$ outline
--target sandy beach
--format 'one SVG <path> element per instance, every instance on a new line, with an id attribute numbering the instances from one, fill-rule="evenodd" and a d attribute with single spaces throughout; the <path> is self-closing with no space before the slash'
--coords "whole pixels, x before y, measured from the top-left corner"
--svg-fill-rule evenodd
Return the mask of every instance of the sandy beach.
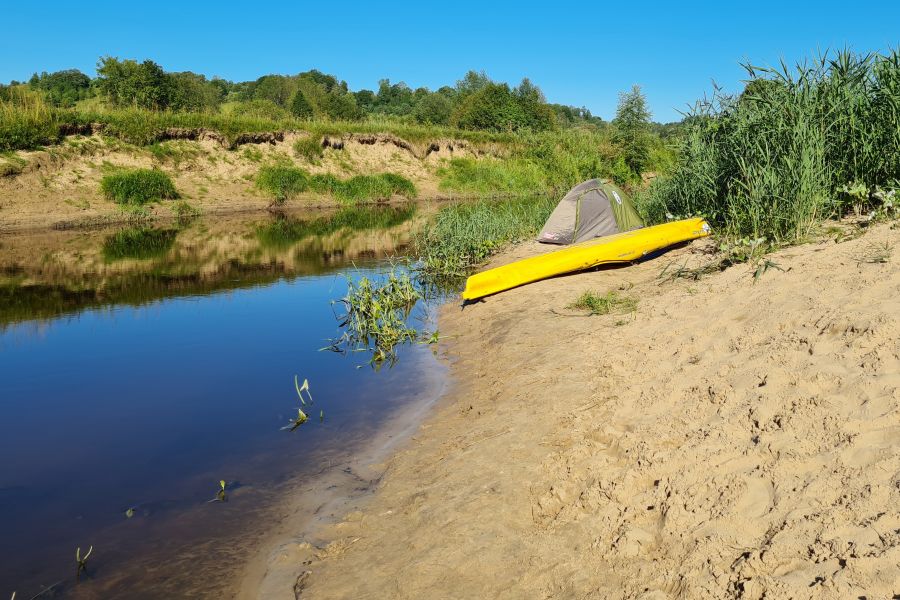
<path id="1" fill-rule="evenodd" d="M 446 305 L 439 320 L 451 366 L 451 388 L 412 438 L 387 462 L 376 492 L 358 509 L 309 538 L 298 537 L 282 546 L 270 565 L 269 580 L 297 580 L 293 588 L 267 589 L 267 598 L 892 598 L 900 591 L 900 262 L 890 255 L 900 238 L 896 224 L 876 225 L 863 236 L 838 243 L 833 239 L 785 249 L 768 257 L 774 264 L 756 280 L 751 265 L 739 265 L 697 280 L 659 277 L 666 265 L 700 266 L 713 260 L 714 241 L 700 241 L 637 265 L 561 277 L 519 288 L 464 308 Z M 567 307 L 587 288 L 602 294 L 612 289 L 639 300 L 636 313 L 588 317 Z M 497 264 L 547 250 L 528 242 L 498 257 Z"/>

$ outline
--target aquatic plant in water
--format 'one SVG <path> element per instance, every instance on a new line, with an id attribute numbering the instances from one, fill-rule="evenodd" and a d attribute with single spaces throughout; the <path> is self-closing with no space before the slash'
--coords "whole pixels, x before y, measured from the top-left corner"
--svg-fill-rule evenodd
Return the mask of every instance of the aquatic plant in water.
<path id="1" fill-rule="evenodd" d="M 368 351 L 372 353 L 371 364 L 378 366 L 387 361 L 392 365 L 396 360 L 396 348 L 399 344 L 414 342 L 418 337 L 418 331 L 406 322 L 416 302 L 423 299 L 423 295 L 413 282 L 408 274 L 395 268 L 390 272 L 385 280 L 381 282 L 362 277 L 355 281 L 348 277 L 348 291 L 345 297 L 335 302 L 344 306 L 344 313 L 338 316 L 340 327 L 344 329 L 343 335 L 326 348 L 335 352 L 358 351 Z"/>
<path id="2" fill-rule="evenodd" d="M 226 490 L 227 484 L 225 480 L 219 480 L 219 489 L 214 497 L 206 503 L 223 502 L 227 502 L 227 497 Z"/>
<path id="3" fill-rule="evenodd" d="M 86 554 L 82 557 L 81 554 L 81 549 L 79 546 L 76 550 L 75 556 L 76 560 L 76 581 L 80 578 L 81 573 L 86 573 L 87 569 L 87 562 L 93 550 L 93 546 L 90 547 Z"/>
<path id="4" fill-rule="evenodd" d="M 287 430 L 292 432 L 308 421 L 309 417 L 303 409 L 302 406 L 313 405 L 313 401 L 308 380 L 304 379 L 303 384 L 300 385 L 298 376 L 296 374 L 294 378 L 295 389 L 301 403 L 301 407 L 298 407 L 298 415 L 280 430 Z M 320 422 L 324 421 L 324 411 L 320 411 Z"/>

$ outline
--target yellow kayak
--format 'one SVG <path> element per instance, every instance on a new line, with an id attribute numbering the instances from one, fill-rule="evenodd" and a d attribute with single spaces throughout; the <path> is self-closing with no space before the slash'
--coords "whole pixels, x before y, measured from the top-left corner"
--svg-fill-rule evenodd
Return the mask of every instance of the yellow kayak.
<path id="1" fill-rule="evenodd" d="M 562 274 L 587 269 L 607 263 L 632 262 L 651 252 L 682 242 L 706 236 L 711 232 L 709 226 L 702 218 L 693 218 L 639 229 L 587 241 L 553 252 L 525 259 L 473 275 L 468 278 L 462 296 L 466 300 L 473 300 L 529 283 Z"/>

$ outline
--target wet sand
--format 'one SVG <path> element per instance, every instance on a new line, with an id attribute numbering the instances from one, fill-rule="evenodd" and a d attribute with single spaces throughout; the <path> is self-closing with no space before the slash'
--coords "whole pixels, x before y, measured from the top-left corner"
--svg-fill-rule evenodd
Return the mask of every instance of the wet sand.
<path id="1" fill-rule="evenodd" d="M 776 264 L 755 281 L 751 265 L 741 265 L 695 280 L 659 278 L 667 264 L 699 266 L 712 260 L 713 241 L 700 241 L 635 266 L 584 273 L 531 284 L 465 308 L 447 304 L 441 313 L 442 351 L 452 356 L 452 387 L 417 432 L 387 462 L 374 493 L 310 536 L 296 530 L 289 548 L 271 558 L 263 583 L 242 587 L 242 597 L 279 598 L 889 598 L 900 592 L 900 279 L 900 256 L 869 262 L 900 241 L 900 230 L 888 223 L 846 242 L 827 241 L 786 249 L 768 257 Z M 614 289 L 640 300 L 635 314 L 586 317 L 566 307 L 586 288 L 602 294 Z M 495 265 L 544 250 L 529 242 L 499 257 Z"/>

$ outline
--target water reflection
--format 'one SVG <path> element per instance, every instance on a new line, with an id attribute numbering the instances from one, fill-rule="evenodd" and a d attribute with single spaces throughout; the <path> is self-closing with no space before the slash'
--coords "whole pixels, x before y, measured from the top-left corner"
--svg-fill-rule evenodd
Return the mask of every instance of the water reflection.
<path id="1" fill-rule="evenodd" d="M 167 297 L 197 295 L 261 285 L 283 278 L 323 273 L 341 265 L 392 256 L 408 246 L 417 210 L 414 205 L 375 208 L 351 208 L 300 215 L 287 213 L 249 219 L 237 217 L 213 222 L 198 221 L 179 229 L 171 227 L 127 227 L 114 230 L 51 232 L 4 236 L 0 254 L 0 327 L 27 320 L 49 319 L 86 309 L 118 305 L 140 305 Z"/>

